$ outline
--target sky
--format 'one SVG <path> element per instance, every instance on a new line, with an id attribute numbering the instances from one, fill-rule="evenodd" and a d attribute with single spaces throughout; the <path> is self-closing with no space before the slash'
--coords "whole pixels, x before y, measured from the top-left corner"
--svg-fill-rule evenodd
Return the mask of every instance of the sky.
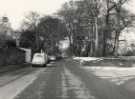
<path id="1" fill-rule="evenodd" d="M 40 13 L 43 14 L 48 14 L 46 15 L 54 13 L 59 9 L 60 9 L 63 3 L 69 0 L 0 0 L 0 16 L 5 16 L 9 17 L 11 23 L 13 28 L 15 29 L 19 28 L 19 26 L 22 20 L 27 13 L 31 11 L 35 11 Z"/>
<path id="2" fill-rule="evenodd" d="M 24 17 L 24 15 L 31 11 L 35 11 L 43 14 L 51 14 L 55 13 L 58 9 L 60 9 L 63 3 L 67 1 L 70 1 L 68 0 L 0 0 L 0 16 L 5 16 L 9 17 L 11 23 L 13 28 L 15 29 L 19 28 L 20 25 L 22 20 Z M 131 2 L 127 8 L 128 9 L 134 13 L 135 13 L 135 0 L 132 0 L 132 4 Z"/>

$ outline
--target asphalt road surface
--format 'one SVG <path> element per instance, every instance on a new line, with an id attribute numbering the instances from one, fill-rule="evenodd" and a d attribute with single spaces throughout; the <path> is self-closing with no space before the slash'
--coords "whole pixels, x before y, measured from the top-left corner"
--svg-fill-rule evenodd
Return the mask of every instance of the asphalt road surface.
<path id="1" fill-rule="evenodd" d="M 70 59 L 65 59 L 67 60 L 62 60 L 60 61 L 47 66 L 48 67 L 42 68 L 34 68 L 33 72 L 34 71 L 37 71 L 26 75 L 34 75 L 36 72 L 36 78 L 32 80 L 32 82 L 27 85 L 20 91 L 20 90 L 14 95 L 11 96 L 13 97 L 8 97 L 8 94 L 7 97 L 4 99 L 135 99 L 135 94 L 131 92 L 130 92 L 121 86 L 118 86 L 113 83 L 108 81 L 104 79 L 97 78 L 94 74 L 86 72 L 78 63 Z M 32 79 L 31 76 L 27 82 Z M 17 86 L 21 88 L 23 85 L 21 86 Z M 7 91 L 8 89 L 10 87 L 7 87 Z M 23 82 L 23 80 L 20 82 L 19 83 Z M 0 89 L 1 91 L 1 86 Z M 1 97 L 1 92 L 0 95 Z"/>

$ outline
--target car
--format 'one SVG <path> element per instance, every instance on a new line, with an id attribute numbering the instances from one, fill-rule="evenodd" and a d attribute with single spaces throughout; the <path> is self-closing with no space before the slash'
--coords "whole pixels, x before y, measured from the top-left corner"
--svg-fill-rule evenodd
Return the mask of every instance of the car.
<path id="1" fill-rule="evenodd" d="M 52 55 L 49 56 L 49 61 L 55 61 L 56 60 L 56 56 Z"/>
<path id="2" fill-rule="evenodd" d="M 46 65 L 48 62 L 48 57 L 46 53 L 35 53 L 33 56 L 32 62 L 32 66 L 46 66 Z"/>
<path id="3" fill-rule="evenodd" d="M 56 58 L 57 60 L 61 60 L 63 58 L 62 55 L 57 55 Z"/>

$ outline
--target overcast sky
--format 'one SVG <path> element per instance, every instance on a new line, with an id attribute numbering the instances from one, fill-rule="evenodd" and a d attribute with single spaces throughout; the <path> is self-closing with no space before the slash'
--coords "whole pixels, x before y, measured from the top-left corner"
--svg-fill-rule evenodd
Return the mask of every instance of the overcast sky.
<path id="1" fill-rule="evenodd" d="M 18 28 L 19 25 L 24 16 L 24 14 L 28 13 L 30 11 L 36 11 L 43 14 L 51 14 L 55 12 L 59 9 L 60 9 L 63 3 L 69 0 L 0 0 L 0 16 L 1 16 L 5 15 L 9 17 L 12 24 L 13 29 L 14 28 Z"/>
<path id="2" fill-rule="evenodd" d="M 59 9 L 60 9 L 63 3 L 67 1 L 70 1 L 68 0 L 0 0 L 0 16 L 1 16 L 5 15 L 9 17 L 12 24 L 12 27 L 16 29 L 16 27 L 17 29 L 20 23 L 23 18 L 24 14 L 30 11 L 36 11 L 43 14 L 51 14 L 55 12 Z M 132 3 L 129 4 L 131 5 L 127 8 L 131 11 L 135 13 L 135 0 L 132 0 Z"/>

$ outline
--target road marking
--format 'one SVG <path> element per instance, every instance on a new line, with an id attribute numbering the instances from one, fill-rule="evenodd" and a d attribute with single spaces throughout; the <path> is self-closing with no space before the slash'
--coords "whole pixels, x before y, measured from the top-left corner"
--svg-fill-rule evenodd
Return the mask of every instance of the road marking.
<path id="1" fill-rule="evenodd" d="M 2 87 L 0 87 L 0 99 L 14 99 L 15 97 L 16 96 L 23 91 L 26 87 L 32 83 L 33 83 L 33 82 L 42 71 L 44 71 L 44 69 L 39 69 L 41 70 L 36 71 L 31 74 L 24 76 L 17 80 L 16 80 L 9 84 Z"/>
<path id="2" fill-rule="evenodd" d="M 64 72 L 61 73 L 62 80 L 61 78 L 62 82 L 62 97 L 61 95 L 62 99 L 64 99 L 68 98 L 67 91 L 67 87 L 66 80 Z"/>

